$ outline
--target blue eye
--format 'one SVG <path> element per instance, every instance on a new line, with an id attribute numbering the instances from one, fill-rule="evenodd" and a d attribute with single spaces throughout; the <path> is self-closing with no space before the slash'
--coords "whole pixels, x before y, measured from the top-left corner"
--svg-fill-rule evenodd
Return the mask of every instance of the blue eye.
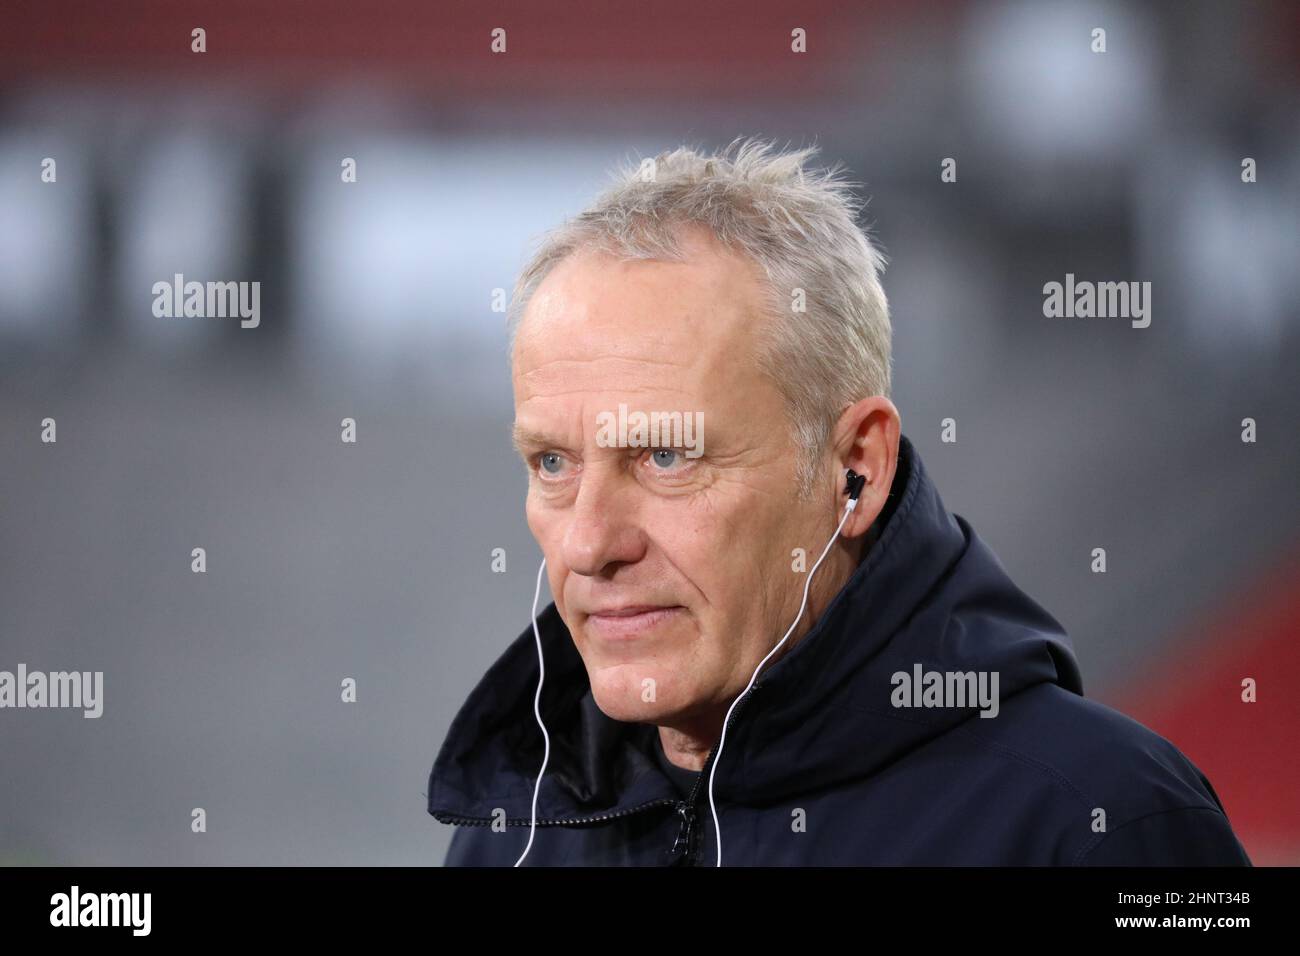
<path id="1" fill-rule="evenodd" d="M 555 453 L 544 453 L 540 458 L 540 462 L 542 470 L 550 474 L 557 474 L 560 468 L 561 456 Z"/>
<path id="2" fill-rule="evenodd" d="M 652 457 L 656 464 L 666 469 L 676 462 L 679 454 L 675 449 L 657 449 L 652 453 Z"/>

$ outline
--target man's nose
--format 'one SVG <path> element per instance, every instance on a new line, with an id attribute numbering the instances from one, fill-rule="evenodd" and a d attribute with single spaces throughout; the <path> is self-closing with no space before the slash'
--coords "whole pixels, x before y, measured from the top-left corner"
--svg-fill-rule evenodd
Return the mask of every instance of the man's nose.
<path id="1" fill-rule="evenodd" d="M 605 573 L 612 565 L 635 562 L 644 555 L 644 539 L 635 523 L 633 505 L 637 484 L 616 473 L 590 469 L 582 478 L 570 514 L 563 541 L 565 563 L 573 573 L 589 576 Z"/>

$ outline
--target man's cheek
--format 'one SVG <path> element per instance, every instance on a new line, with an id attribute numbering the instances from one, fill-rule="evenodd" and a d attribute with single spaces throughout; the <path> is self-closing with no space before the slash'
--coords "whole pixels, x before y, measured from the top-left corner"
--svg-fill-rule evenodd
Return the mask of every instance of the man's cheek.
<path id="1" fill-rule="evenodd" d="M 536 505 L 533 493 L 530 489 L 525 499 L 525 514 L 526 522 L 531 532 L 539 542 L 543 540 L 542 536 L 543 524 L 539 510 Z"/>
<path id="2" fill-rule="evenodd" d="M 563 539 L 564 528 L 557 516 L 547 513 L 543 508 L 533 505 L 531 496 L 525 510 L 526 521 L 532 535 L 537 542 L 547 560 L 548 567 L 558 561 L 560 545 Z"/>

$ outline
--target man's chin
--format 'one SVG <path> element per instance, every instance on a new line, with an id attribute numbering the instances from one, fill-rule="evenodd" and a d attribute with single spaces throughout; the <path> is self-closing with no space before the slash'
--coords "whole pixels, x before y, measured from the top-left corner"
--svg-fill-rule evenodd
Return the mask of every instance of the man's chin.
<path id="1" fill-rule="evenodd" d="M 629 664 L 604 668 L 590 676 L 593 698 L 599 709 L 609 718 L 623 722 L 659 723 L 680 709 L 672 702 L 663 698 L 658 681 L 651 675 L 638 676 Z"/>

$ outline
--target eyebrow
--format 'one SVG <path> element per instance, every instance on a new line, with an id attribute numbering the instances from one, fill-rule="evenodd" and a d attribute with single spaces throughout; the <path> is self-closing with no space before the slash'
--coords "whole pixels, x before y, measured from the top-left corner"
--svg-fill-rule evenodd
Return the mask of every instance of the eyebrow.
<path id="1" fill-rule="evenodd" d="M 514 422 L 511 427 L 511 438 L 512 444 L 518 454 L 522 457 L 527 458 L 529 453 L 545 449 L 554 446 L 554 441 L 544 434 Z"/>

